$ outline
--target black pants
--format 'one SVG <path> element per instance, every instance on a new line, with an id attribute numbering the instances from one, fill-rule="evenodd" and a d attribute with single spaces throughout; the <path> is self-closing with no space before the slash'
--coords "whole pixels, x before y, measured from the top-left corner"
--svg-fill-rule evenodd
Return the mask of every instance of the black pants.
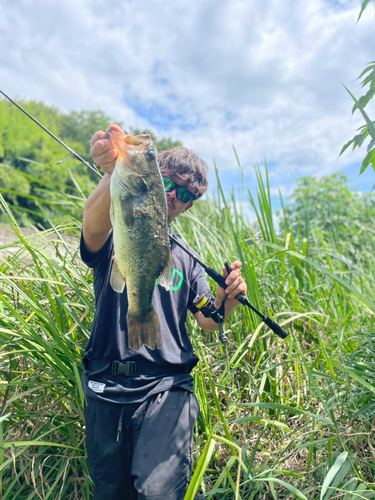
<path id="1" fill-rule="evenodd" d="M 183 390 L 171 390 L 152 396 L 142 403 L 122 405 L 89 398 L 85 406 L 86 438 L 89 471 L 95 486 L 94 500 L 148 500 L 183 500 L 190 480 L 192 461 L 192 434 L 199 411 L 199 405 L 195 395 Z"/>

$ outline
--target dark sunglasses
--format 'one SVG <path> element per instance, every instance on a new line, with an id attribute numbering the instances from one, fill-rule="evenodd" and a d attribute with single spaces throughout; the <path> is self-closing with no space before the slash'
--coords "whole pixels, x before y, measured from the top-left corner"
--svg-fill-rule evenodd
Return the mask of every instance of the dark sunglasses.
<path id="1" fill-rule="evenodd" d="M 170 179 L 166 177 L 162 177 L 164 183 L 164 187 L 166 192 L 169 192 L 176 188 L 176 195 L 177 199 L 183 203 L 188 203 L 194 199 L 194 195 L 186 189 L 184 187 L 180 186 Z"/>

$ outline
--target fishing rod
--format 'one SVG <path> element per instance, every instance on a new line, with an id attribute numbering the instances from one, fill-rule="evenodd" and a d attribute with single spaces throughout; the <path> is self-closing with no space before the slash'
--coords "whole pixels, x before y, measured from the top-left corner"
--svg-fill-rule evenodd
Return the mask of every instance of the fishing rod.
<path id="1" fill-rule="evenodd" d="M 287 332 L 279 325 L 267 316 L 263 314 L 250 303 L 246 296 L 241 293 L 234 297 L 242 304 L 248 307 L 259 316 L 266 325 L 277 335 L 284 340 L 288 336 Z M 225 280 L 224 276 L 220 275 L 216 270 L 202 262 L 198 257 L 191 252 L 176 239 L 173 235 L 169 234 L 169 238 L 174 242 L 200 265 L 201 265 L 207 274 L 221 287 L 225 289 L 226 287 Z M 229 264 L 225 261 L 225 266 L 229 275 L 231 271 Z"/>
<path id="2" fill-rule="evenodd" d="M 84 164 L 96 173 L 100 177 L 102 177 L 98 170 L 91 165 L 87 162 L 70 148 L 62 141 L 57 137 L 49 130 L 38 121 L 30 114 L 2 91 L 0 89 L 0 93 L 13 104 L 25 114 L 53 138 L 58 142 L 66 149 L 70 152 L 71 155 Z M 62 163 L 63 159 L 56 164 Z"/>
<path id="3" fill-rule="evenodd" d="M 93 166 L 88 163 L 51 132 L 30 114 L 3 92 L 0 89 L 0 93 L 33 121 L 66 149 L 70 152 L 70 154 L 91 169 L 100 177 L 102 177 L 100 173 Z M 274 333 L 283 339 L 287 337 L 287 333 L 283 328 L 268 317 L 264 315 L 251 304 L 247 298 L 247 297 L 240 293 L 236 298 L 239 302 L 253 310 Z M 205 264 L 197 257 L 182 245 L 173 235 L 169 235 L 170 239 L 171 239 L 200 265 L 204 268 L 205 271 L 220 287 L 225 288 L 225 278 L 212 268 Z M 205 306 L 204 310 L 213 317 L 218 318 L 221 326 L 224 320 L 223 312 L 220 312 L 220 308 L 216 310 L 216 308 L 209 313 L 209 306 Z M 231 270 L 228 263 L 224 262 L 229 275 Z M 222 337 L 222 341 L 225 342 L 225 336 L 221 330 Z M 205 305 L 200 302 L 201 306 Z"/>

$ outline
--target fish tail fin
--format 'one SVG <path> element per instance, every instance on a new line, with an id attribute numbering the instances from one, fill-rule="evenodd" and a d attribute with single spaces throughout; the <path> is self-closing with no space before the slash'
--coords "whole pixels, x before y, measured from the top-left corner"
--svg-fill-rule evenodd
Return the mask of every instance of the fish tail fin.
<path id="1" fill-rule="evenodd" d="M 129 348 L 136 351 L 140 349 L 144 345 L 153 350 L 162 348 L 162 341 L 160 329 L 160 324 L 158 316 L 154 307 L 153 306 L 151 312 L 145 316 L 140 317 L 139 315 L 134 314 L 129 310 L 127 315 L 128 333 L 128 338 Z"/>

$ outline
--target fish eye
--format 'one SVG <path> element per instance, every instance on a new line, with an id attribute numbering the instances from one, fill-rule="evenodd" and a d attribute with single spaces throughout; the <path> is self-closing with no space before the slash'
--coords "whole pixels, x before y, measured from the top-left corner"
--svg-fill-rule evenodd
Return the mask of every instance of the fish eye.
<path id="1" fill-rule="evenodd" d="M 150 150 L 147 154 L 147 156 L 146 154 L 148 160 L 150 161 L 154 160 L 156 156 L 154 152 L 155 151 Z"/>

